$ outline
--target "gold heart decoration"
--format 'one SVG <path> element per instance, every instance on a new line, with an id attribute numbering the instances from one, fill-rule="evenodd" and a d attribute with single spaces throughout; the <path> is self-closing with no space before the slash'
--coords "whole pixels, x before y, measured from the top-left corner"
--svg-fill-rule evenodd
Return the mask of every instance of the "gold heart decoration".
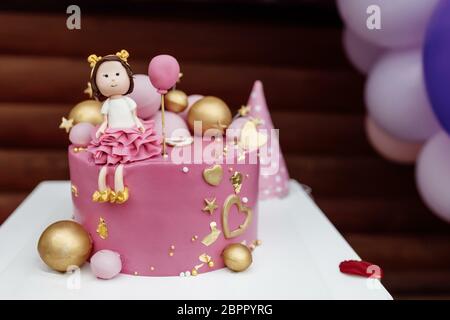
<path id="1" fill-rule="evenodd" d="M 223 170 L 221 164 L 217 164 L 209 168 L 204 169 L 203 173 L 203 177 L 205 181 L 209 184 L 213 186 L 218 186 L 221 182 L 223 175 Z"/>
<path id="2" fill-rule="evenodd" d="M 247 121 L 241 131 L 239 143 L 239 146 L 244 149 L 250 151 L 256 150 L 267 143 L 268 139 L 267 135 L 263 133 L 257 131 L 256 124 L 252 121 Z"/>
<path id="3" fill-rule="evenodd" d="M 224 203 L 222 214 L 222 221 L 224 236 L 228 239 L 236 237 L 244 233 L 250 224 L 252 220 L 252 209 L 243 205 L 240 199 L 237 195 L 233 194 L 228 196 Z M 229 214 L 230 210 L 233 205 L 237 206 L 238 210 L 246 215 L 246 219 L 238 228 L 234 230 L 230 230 L 229 221 Z"/>

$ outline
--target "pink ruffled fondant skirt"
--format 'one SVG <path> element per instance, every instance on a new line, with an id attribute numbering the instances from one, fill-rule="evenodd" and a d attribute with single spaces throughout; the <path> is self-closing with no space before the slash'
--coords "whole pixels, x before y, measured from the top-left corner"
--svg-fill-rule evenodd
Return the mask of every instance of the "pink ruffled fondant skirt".
<path id="1" fill-rule="evenodd" d="M 161 153 L 161 137 L 156 134 L 154 130 L 154 123 L 151 119 L 150 121 L 141 121 L 146 130 L 143 134 L 137 127 L 131 128 L 110 128 L 106 129 L 104 134 L 98 138 L 93 139 L 87 149 L 93 156 L 95 163 L 101 165 L 112 165 L 129 163 L 148 159 L 156 156 Z"/>

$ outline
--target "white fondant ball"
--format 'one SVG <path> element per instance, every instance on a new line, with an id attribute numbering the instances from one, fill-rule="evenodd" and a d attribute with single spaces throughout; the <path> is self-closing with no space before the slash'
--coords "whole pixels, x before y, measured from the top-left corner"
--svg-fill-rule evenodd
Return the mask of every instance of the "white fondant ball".
<path id="1" fill-rule="evenodd" d="M 94 254 L 91 258 L 90 263 L 91 269 L 94 274 L 97 278 L 104 279 L 110 279 L 114 277 L 119 274 L 122 268 L 122 263 L 119 253 L 109 250 L 100 250 Z"/>

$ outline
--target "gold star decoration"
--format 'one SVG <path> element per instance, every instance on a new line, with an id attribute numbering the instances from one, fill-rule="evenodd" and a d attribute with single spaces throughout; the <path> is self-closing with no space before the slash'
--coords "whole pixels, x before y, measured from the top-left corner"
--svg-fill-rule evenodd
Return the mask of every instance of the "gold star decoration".
<path id="1" fill-rule="evenodd" d="M 62 117 L 61 124 L 59 126 L 60 129 L 65 129 L 67 134 L 70 130 L 73 126 L 73 119 L 67 119 L 64 117 Z"/>
<path id="2" fill-rule="evenodd" d="M 178 78 L 177 83 L 180 83 L 183 76 L 183 73 L 180 72 Z"/>
<path id="3" fill-rule="evenodd" d="M 241 117 L 247 116 L 250 111 L 250 106 L 242 105 L 240 109 L 239 108 L 238 112 Z"/>
<path id="4" fill-rule="evenodd" d="M 202 211 L 206 212 L 210 212 L 209 213 L 211 216 L 218 207 L 218 205 L 216 203 L 216 198 L 210 199 L 205 198 L 204 200 L 206 205 L 205 206 L 202 210 Z"/>

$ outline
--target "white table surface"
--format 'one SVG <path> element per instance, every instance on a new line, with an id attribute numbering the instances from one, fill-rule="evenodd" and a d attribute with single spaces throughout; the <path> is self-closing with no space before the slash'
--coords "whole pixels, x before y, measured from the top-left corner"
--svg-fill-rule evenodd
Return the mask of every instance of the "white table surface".
<path id="1" fill-rule="evenodd" d="M 42 231 L 53 222 L 64 219 L 70 219 L 72 215 L 72 206 L 69 182 L 44 182 L 39 185 L 0 228 L 0 299 L 268 299 L 393 299 L 377 280 L 345 275 L 339 272 L 338 266 L 341 261 L 351 259 L 359 259 L 358 256 L 296 181 L 291 181 L 290 186 L 291 192 L 287 198 L 262 201 L 259 205 L 259 237 L 262 241 L 262 245 L 256 248 L 252 266 L 244 273 L 233 273 L 225 269 L 207 273 L 194 277 L 145 277 L 122 275 L 108 281 L 96 279 L 92 274 L 87 263 L 80 271 L 73 274 L 62 274 L 49 270 L 41 261 L 36 250 L 37 242 Z"/>

